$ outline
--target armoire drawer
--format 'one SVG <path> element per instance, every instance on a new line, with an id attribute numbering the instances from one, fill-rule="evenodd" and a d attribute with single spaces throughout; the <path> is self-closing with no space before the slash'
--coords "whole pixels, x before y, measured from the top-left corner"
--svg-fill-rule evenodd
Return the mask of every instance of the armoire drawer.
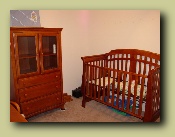
<path id="1" fill-rule="evenodd" d="M 56 94 L 52 94 L 47 96 L 41 97 L 37 99 L 27 102 L 21 103 L 21 109 L 22 113 L 26 116 L 31 114 L 32 115 L 36 113 L 36 114 L 42 112 L 44 112 L 44 110 L 48 110 L 49 107 L 52 107 L 57 106 L 62 103 L 61 98 L 62 100 L 61 95 L 61 93 L 54 93 Z"/>
<path id="2" fill-rule="evenodd" d="M 51 94 L 58 92 L 61 92 L 61 82 L 59 81 L 55 81 L 57 82 L 51 82 L 46 84 L 42 84 L 35 86 L 30 87 L 22 89 L 19 89 L 19 96 L 20 102 L 23 102 L 31 100 L 36 98 L 39 97 Z"/>
<path id="3" fill-rule="evenodd" d="M 20 78 L 18 81 L 18 88 L 23 88 L 36 85 L 46 83 L 48 82 L 57 81 L 61 79 L 61 74 L 59 70 L 58 72 L 46 74 L 41 75 L 33 76 L 26 78 Z"/>

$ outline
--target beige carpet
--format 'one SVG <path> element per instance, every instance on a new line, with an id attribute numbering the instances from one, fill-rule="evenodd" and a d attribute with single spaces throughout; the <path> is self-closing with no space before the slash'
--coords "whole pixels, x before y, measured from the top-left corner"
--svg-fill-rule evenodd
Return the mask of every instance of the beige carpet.
<path id="1" fill-rule="evenodd" d="M 28 119 L 29 122 L 141 122 L 143 121 L 139 119 L 131 116 L 124 116 L 113 111 L 106 106 L 102 104 L 95 101 L 91 101 L 86 103 L 86 107 L 84 109 L 81 105 L 82 101 L 82 98 L 76 98 L 72 97 L 74 101 L 68 102 L 65 105 L 66 110 L 64 111 L 63 111 L 59 109 L 55 109 L 41 114 Z M 161 120 L 159 119 L 156 121 L 158 122 Z"/>

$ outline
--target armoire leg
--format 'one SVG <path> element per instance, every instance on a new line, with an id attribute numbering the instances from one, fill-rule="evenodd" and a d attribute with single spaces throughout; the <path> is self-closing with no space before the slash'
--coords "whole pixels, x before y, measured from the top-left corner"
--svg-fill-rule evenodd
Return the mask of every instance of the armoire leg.
<path id="1" fill-rule="evenodd" d="M 85 105 L 86 101 L 85 98 L 83 98 L 82 103 L 82 107 L 86 108 L 85 107 Z"/>
<path id="2" fill-rule="evenodd" d="M 60 110 L 65 110 L 65 108 L 63 104 L 60 108 L 62 109 Z"/>

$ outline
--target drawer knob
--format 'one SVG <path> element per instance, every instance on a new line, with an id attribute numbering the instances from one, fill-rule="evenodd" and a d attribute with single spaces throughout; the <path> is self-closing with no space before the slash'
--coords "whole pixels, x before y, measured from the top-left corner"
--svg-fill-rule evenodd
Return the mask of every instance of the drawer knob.
<path id="1" fill-rule="evenodd" d="M 25 95 L 26 98 L 27 96 L 27 94 L 23 94 Z"/>
<path id="2" fill-rule="evenodd" d="M 58 78 L 58 75 L 56 75 L 56 78 Z"/>
<path id="3" fill-rule="evenodd" d="M 58 88 L 58 86 L 55 87 Z"/>
<path id="4" fill-rule="evenodd" d="M 59 98 L 56 99 L 59 100 Z"/>

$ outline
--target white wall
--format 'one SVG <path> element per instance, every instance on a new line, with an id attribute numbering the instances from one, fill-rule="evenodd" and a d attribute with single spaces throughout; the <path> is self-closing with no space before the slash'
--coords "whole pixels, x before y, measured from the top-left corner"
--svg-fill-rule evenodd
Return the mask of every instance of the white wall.
<path id="1" fill-rule="evenodd" d="M 81 58 L 82 56 L 98 54 L 104 53 L 108 52 L 113 49 L 124 48 L 135 48 L 160 53 L 160 10 L 40 10 L 40 22 L 42 27 L 59 27 L 63 28 L 62 35 L 63 73 L 63 84 L 64 92 L 71 94 L 72 90 L 81 85 L 82 67 L 82 63 Z"/>

